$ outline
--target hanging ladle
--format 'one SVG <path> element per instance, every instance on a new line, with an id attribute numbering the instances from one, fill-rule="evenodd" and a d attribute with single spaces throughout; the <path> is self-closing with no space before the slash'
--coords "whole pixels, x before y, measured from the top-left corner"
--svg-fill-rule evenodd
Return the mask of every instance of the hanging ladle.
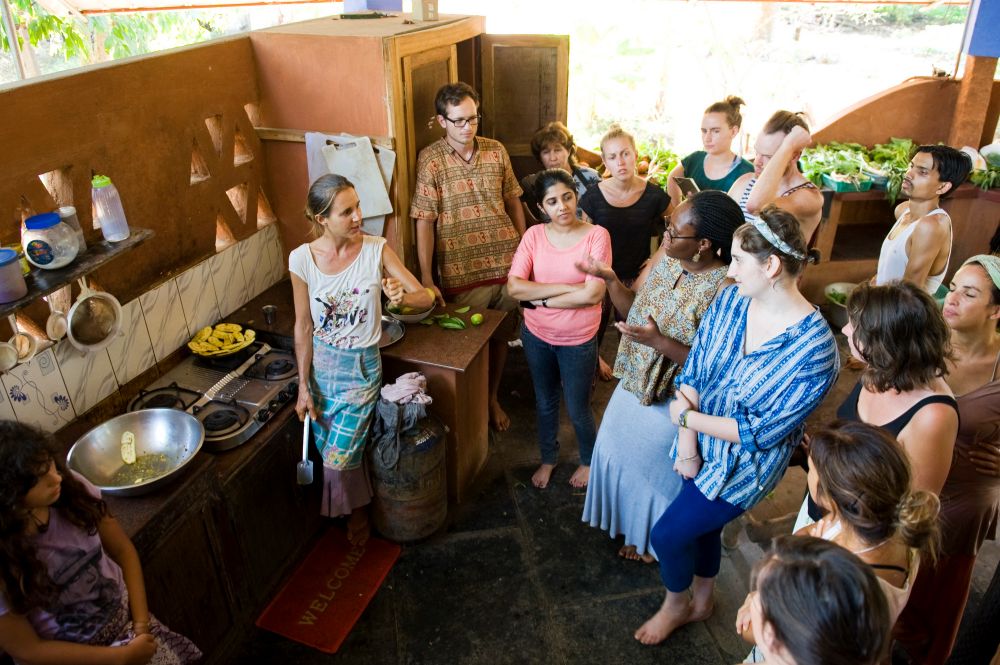
<path id="1" fill-rule="evenodd" d="M 17 325 L 16 317 L 13 313 L 7 317 L 14 334 L 7 343 L 14 347 L 17 355 L 17 362 L 26 362 L 34 356 L 37 350 L 37 341 L 33 336 L 20 332 Z"/>

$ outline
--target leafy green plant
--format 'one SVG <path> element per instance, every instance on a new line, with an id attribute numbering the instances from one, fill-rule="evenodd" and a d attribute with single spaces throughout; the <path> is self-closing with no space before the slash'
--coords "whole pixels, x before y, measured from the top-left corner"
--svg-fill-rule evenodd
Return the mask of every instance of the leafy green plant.
<path id="1" fill-rule="evenodd" d="M 1000 154 L 996 153 L 991 153 L 987 158 L 987 168 L 973 171 L 970 175 L 970 181 L 984 190 L 995 188 L 1000 188 Z"/>
<path id="2" fill-rule="evenodd" d="M 672 150 L 659 141 L 639 142 L 637 152 L 640 158 L 649 158 L 646 174 L 648 180 L 665 189 L 669 174 L 680 162 L 679 156 Z"/>
<path id="3" fill-rule="evenodd" d="M 916 148 L 914 142 L 910 139 L 891 138 L 889 144 L 876 144 L 869 153 L 869 161 L 874 170 L 887 178 L 886 189 L 888 199 L 894 204 L 899 195 L 904 175 L 909 167 L 909 163 Z"/>

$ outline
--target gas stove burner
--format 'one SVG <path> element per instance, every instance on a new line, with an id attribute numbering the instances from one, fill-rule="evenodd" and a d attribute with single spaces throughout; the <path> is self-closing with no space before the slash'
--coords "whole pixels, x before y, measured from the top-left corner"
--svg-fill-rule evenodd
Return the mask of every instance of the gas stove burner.
<path id="1" fill-rule="evenodd" d="M 243 406 L 239 404 L 234 400 L 228 401 L 212 400 L 201 406 L 195 407 L 192 411 L 196 417 L 200 420 L 206 431 L 206 437 L 215 438 L 227 436 L 243 427 L 251 418 L 250 412 Z"/>
<path id="2" fill-rule="evenodd" d="M 129 411 L 151 408 L 170 408 L 185 410 L 197 402 L 202 395 L 195 391 L 180 387 L 176 382 L 172 382 L 170 385 L 150 390 L 140 390 L 138 396 L 130 403 Z"/>
<path id="3" fill-rule="evenodd" d="M 245 374 L 246 378 L 263 379 L 269 381 L 282 381 L 294 377 L 297 373 L 297 367 L 293 356 L 287 352 L 272 349 L 269 353 L 259 355 L 256 363 L 247 370 Z"/>

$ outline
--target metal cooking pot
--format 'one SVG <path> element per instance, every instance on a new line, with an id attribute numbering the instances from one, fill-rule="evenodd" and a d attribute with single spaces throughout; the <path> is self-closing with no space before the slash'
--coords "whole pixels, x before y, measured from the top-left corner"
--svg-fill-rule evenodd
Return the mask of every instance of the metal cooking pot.
<path id="1" fill-rule="evenodd" d="M 85 353 L 105 349 L 119 335 L 122 323 L 122 309 L 118 300 L 112 294 L 92 290 L 88 287 L 84 278 L 80 278 L 78 282 L 82 290 L 67 316 L 67 336 L 72 346 Z"/>
<path id="2" fill-rule="evenodd" d="M 192 460 L 204 443 L 204 429 L 201 423 L 189 413 L 174 409 L 144 409 L 120 415 L 89 431 L 71 447 L 67 460 L 69 468 L 78 472 L 106 493 L 127 496 L 135 496 L 147 493 L 170 481 Z M 136 462 L 128 466 L 122 458 L 122 436 L 126 431 L 134 434 Z"/>

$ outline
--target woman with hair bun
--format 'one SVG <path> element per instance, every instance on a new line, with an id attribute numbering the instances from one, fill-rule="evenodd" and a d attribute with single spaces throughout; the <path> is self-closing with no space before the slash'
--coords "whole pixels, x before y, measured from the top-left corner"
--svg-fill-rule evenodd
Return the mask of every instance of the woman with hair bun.
<path id="1" fill-rule="evenodd" d="M 659 558 L 661 576 L 667 591 L 663 605 L 634 635 L 643 644 L 660 643 L 682 624 L 708 619 L 713 610 L 714 579 L 721 563 L 721 528 L 763 499 L 781 480 L 793 450 L 802 439 L 805 419 L 819 404 L 837 377 L 838 359 L 834 336 L 818 311 L 798 290 L 797 279 L 807 263 L 816 261 L 816 254 L 808 251 L 797 220 L 787 212 L 770 205 L 755 220 L 736 229 L 728 274 L 737 283 L 720 293 L 701 322 L 681 374 L 675 378 L 676 398 L 670 405 L 671 421 L 679 427 L 674 450 L 675 468 L 684 479 L 680 492 L 653 528 L 650 541 Z"/>
<path id="2" fill-rule="evenodd" d="M 732 151 L 732 143 L 741 130 L 742 118 L 739 108 L 746 103 L 738 96 L 728 96 L 724 100 L 713 103 L 705 110 L 701 125 L 701 138 L 704 149 L 688 154 L 669 174 L 667 190 L 675 206 L 682 200 L 683 195 L 673 178 L 692 178 L 701 191 L 714 190 L 729 191 L 735 181 L 743 175 L 753 172 L 753 165 Z"/>
<path id="3" fill-rule="evenodd" d="M 606 408 L 597 437 L 582 521 L 608 531 L 612 538 L 622 533 L 626 541 L 618 555 L 631 560 L 655 561 L 648 539 L 652 525 L 680 490 L 681 479 L 672 468 L 668 451 L 677 429 L 671 421 L 668 405 L 675 391 L 674 379 L 687 357 L 701 319 L 723 286 L 729 264 L 733 233 L 744 221 L 738 205 L 722 191 L 703 191 L 680 203 L 667 227 L 663 244 L 630 288 L 624 285 L 609 266 L 590 257 L 577 267 L 604 280 L 616 309 L 628 312 L 627 321 L 617 324 L 622 336 L 613 372 L 620 380 Z"/>
<path id="4" fill-rule="evenodd" d="M 433 305 L 434 298 L 406 268 L 383 238 L 364 234 L 361 229 L 362 214 L 358 194 L 350 181 L 340 175 L 328 174 L 317 179 L 309 189 L 305 212 L 315 239 L 294 249 L 288 257 L 295 311 L 294 342 L 299 374 L 299 387 L 296 411 L 301 420 L 310 414 L 315 443 L 323 459 L 323 498 L 320 513 L 331 518 L 348 514 L 348 539 L 353 543 L 365 541 L 369 530 L 366 507 L 373 493 L 363 465 L 364 450 L 380 389 L 382 372 L 378 343 L 381 332 L 381 293 L 393 304 L 425 310 Z"/>
<path id="5" fill-rule="evenodd" d="M 890 623 L 889 610 L 878 579 L 869 567 L 844 548 L 826 540 L 805 536 L 783 536 L 776 539 L 771 550 L 755 565 L 752 580 L 756 590 L 752 591 L 745 606 L 763 662 L 779 665 L 873 665 L 883 661 L 888 651 Z"/>
<path id="6" fill-rule="evenodd" d="M 748 219 L 759 214 L 767 205 L 775 205 L 793 214 L 801 225 L 803 235 L 808 245 L 818 228 L 822 214 L 823 198 L 817 187 L 802 174 L 798 167 L 798 160 L 803 150 L 810 145 L 812 140 L 804 114 L 780 110 L 774 113 L 765 125 L 755 141 L 754 171 L 740 177 L 729 190 L 729 194 L 740 204 Z"/>
<path id="7" fill-rule="evenodd" d="M 896 621 L 908 600 L 920 562 L 919 552 L 927 552 L 933 560 L 938 538 L 937 520 L 940 504 L 935 494 L 925 491 L 911 491 L 911 472 L 906 453 L 885 429 L 854 421 L 838 421 L 810 436 L 808 486 L 817 503 L 827 513 L 821 520 L 798 531 L 796 535 L 811 535 L 837 543 L 858 556 L 873 569 L 878 577 L 890 610 L 890 625 Z M 749 596 L 738 614 L 737 628 L 744 636 L 748 634 Z"/>
<path id="8" fill-rule="evenodd" d="M 940 494 L 942 549 L 936 564 L 923 566 L 916 581 L 911 599 L 897 626 L 897 638 L 911 655 L 924 663 L 942 663 L 947 660 L 962 620 L 978 552 L 985 539 L 996 537 L 1000 491 L 1000 334 L 996 328 L 1000 317 L 1000 256 L 978 255 L 968 259 L 952 278 L 942 313 L 950 332 L 952 355 L 947 360 L 946 382 L 956 395 L 959 417 L 959 427 L 950 469 Z"/>

